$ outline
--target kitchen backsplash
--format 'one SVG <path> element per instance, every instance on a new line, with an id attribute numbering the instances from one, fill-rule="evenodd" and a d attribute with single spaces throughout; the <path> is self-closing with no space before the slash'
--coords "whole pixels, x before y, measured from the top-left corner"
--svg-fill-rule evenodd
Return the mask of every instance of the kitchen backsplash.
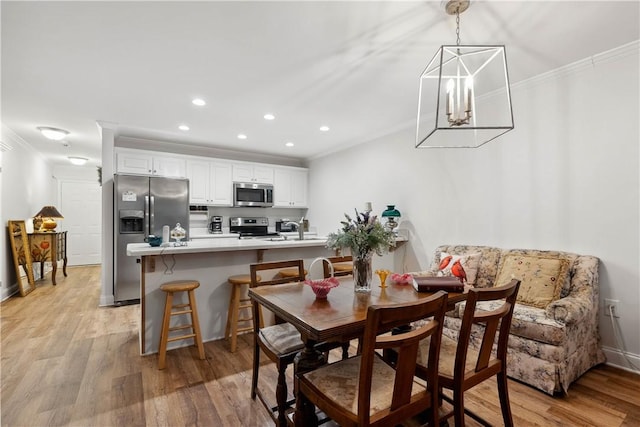
<path id="1" fill-rule="evenodd" d="M 208 207 L 208 211 L 201 211 L 191 212 L 190 217 L 190 228 L 191 234 L 199 234 L 206 233 L 211 216 L 217 215 L 223 217 L 223 231 L 228 233 L 229 227 L 229 217 L 267 217 L 269 220 L 269 229 L 275 231 L 275 223 L 277 220 L 286 219 L 293 221 L 298 221 L 307 214 L 307 209 L 259 208 L 240 207 L 236 208 L 228 207 Z"/>

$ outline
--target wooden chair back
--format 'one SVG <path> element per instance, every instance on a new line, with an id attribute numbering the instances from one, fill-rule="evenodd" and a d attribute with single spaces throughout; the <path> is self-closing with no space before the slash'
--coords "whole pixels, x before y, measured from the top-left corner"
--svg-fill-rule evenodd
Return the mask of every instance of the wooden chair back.
<path id="1" fill-rule="evenodd" d="M 331 268 L 329 264 L 333 265 L 339 263 L 347 263 L 352 264 L 353 260 L 351 255 L 346 256 L 339 256 L 329 257 L 323 260 L 323 270 L 324 278 L 331 277 Z M 338 270 L 334 268 L 333 275 L 335 277 L 352 275 L 353 274 L 352 270 Z"/>
<path id="2" fill-rule="evenodd" d="M 250 277 L 251 279 L 250 288 L 295 282 L 301 282 L 305 280 L 304 263 L 302 259 L 293 260 L 269 262 L 250 264 Z M 298 269 L 298 274 L 294 276 L 277 276 L 267 279 L 265 274 L 261 275 L 261 280 L 258 282 L 258 272 L 267 271 L 274 271 L 274 275 L 278 270 L 285 269 Z M 254 330 L 257 332 L 260 328 L 264 326 L 264 322 L 261 311 L 260 306 L 257 302 L 253 301 L 253 310 Z M 275 323 L 282 323 L 281 319 L 276 316 Z"/>
<path id="3" fill-rule="evenodd" d="M 509 333 L 518 290 L 521 282 L 514 279 L 509 284 L 499 287 L 470 289 L 467 299 L 459 336 L 453 373 L 454 383 L 465 384 L 463 389 L 467 389 L 489 377 L 501 371 L 506 373 L 506 358 Z M 484 324 L 484 332 L 474 369 L 467 371 L 467 354 L 473 324 Z M 484 301 L 495 301 L 504 299 L 504 303 L 499 307 L 491 311 L 476 311 L 477 303 Z M 492 359 L 492 350 L 496 337 L 498 341 L 496 355 Z"/>
<path id="4" fill-rule="evenodd" d="M 416 302 L 382 306 L 370 306 L 368 310 L 361 359 L 359 383 L 359 390 L 371 390 L 374 361 L 374 357 L 379 357 L 376 350 L 395 349 L 398 355 L 395 371 L 394 387 L 388 422 L 392 425 L 411 416 L 415 411 L 416 402 L 411 402 L 411 391 L 416 368 L 416 361 L 420 340 L 430 337 L 430 344 L 426 376 L 430 405 L 437 418 L 438 396 L 438 364 L 442 331 L 447 300 L 447 294 L 441 291 L 428 298 Z M 358 393 L 358 409 L 359 425 L 370 425 L 370 393 Z M 407 332 L 394 335 L 380 335 L 396 327 L 430 318 L 425 324 Z M 428 402 L 420 402 L 424 405 Z"/>

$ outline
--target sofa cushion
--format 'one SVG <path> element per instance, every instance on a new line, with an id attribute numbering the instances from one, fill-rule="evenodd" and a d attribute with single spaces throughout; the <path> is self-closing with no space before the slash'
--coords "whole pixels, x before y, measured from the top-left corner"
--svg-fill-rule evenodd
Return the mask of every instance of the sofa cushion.
<path id="1" fill-rule="evenodd" d="M 475 285 L 477 273 L 481 257 L 481 253 L 466 254 L 460 255 L 450 254 L 446 252 L 442 252 L 440 255 L 440 259 L 439 270 L 436 276 L 453 276 L 460 277 L 459 273 L 455 272 L 454 264 L 459 261 L 464 276 L 466 280 L 467 284 L 474 286 Z"/>
<path id="2" fill-rule="evenodd" d="M 561 298 L 568 296 L 571 291 L 574 272 L 581 267 L 575 263 L 582 257 L 573 253 L 558 251 L 547 250 L 527 249 L 509 249 L 503 251 L 502 256 L 510 254 L 516 254 L 534 256 L 539 256 L 557 258 L 561 258 L 569 260 L 570 269 L 567 272 L 567 276 L 563 284 L 561 292 Z"/>
<path id="3" fill-rule="evenodd" d="M 552 345 L 566 345 L 566 328 L 564 324 L 548 317 L 544 309 L 542 309 L 522 304 L 516 304 L 514 311 L 510 333 L 513 335 Z M 476 310 L 487 311 L 492 311 L 502 305 L 503 301 L 488 301 L 484 302 L 479 302 L 476 306 Z M 453 317 L 462 319 L 466 305 L 465 302 L 459 302 L 456 306 L 453 312 Z"/>
<path id="4" fill-rule="evenodd" d="M 514 278 L 521 281 L 517 299 L 519 303 L 539 308 L 544 308 L 550 303 L 560 298 L 561 292 L 564 282 L 568 280 L 569 260 L 561 257 L 555 257 L 532 255 L 508 254 L 502 258 L 494 286 L 504 285 Z"/>

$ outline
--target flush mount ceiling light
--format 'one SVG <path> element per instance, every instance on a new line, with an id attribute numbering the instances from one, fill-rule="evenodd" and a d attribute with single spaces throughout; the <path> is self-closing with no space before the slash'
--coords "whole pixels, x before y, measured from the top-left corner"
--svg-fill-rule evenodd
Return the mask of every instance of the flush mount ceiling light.
<path id="1" fill-rule="evenodd" d="M 295 144 L 292 142 L 287 142 L 286 141 L 285 146 L 289 147 L 293 147 Z"/>
<path id="2" fill-rule="evenodd" d="M 81 166 L 86 164 L 88 160 L 87 158 L 71 156 L 68 157 L 68 158 L 70 162 L 74 165 L 78 165 Z"/>
<path id="3" fill-rule="evenodd" d="M 263 116 L 265 120 L 274 120 L 275 118 L 274 114 L 268 113 Z"/>
<path id="4" fill-rule="evenodd" d="M 247 135 L 243 134 L 238 134 L 237 137 L 238 139 L 245 140 L 247 139 Z"/>
<path id="5" fill-rule="evenodd" d="M 470 0 L 450 0 L 445 3 L 446 14 L 456 15 L 456 45 L 442 45 L 424 70 L 420 78 L 420 84 L 416 132 L 416 148 L 477 148 L 513 129 L 513 116 L 505 50 L 504 45 L 460 45 L 460 14 L 470 6 Z M 432 108 L 435 99 L 435 112 Z"/>
<path id="6" fill-rule="evenodd" d="M 192 103 L 197 106 L 205 106 L 207 102 L 200 98 L 196 98 L 192 100 Z"/>
<path id="7" fill-rule="evenodd" d="M 184 131 L 185 131 L 185 132 L 190 130 L 190 127 L 186 125 L 183 124 L 178 126 L 179 130 Z"/>
<path id="8" fill-rule="evenodd" d="M 50 127 L 36 127 L 46 138 L 57 141 L 64 139 L 69 133 L 68 131 L 61 129 Z"/>
<path id="9" fill-rule="evenodd" d="M 327 132 L 331 129 L 328 126 L 324 125 L 320 127 L 319 130 L 323 132 Z"/>

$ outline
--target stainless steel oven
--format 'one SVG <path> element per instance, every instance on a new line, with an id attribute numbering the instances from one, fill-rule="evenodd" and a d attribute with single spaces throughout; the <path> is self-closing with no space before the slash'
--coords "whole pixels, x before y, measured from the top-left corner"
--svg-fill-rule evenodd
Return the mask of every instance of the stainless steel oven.
<path id="1" fill-rule="evenodd" d="M 269 184 L 246 183 L 240 182 L 233 182 L 233 188 L 234 206 L 241 207 L 239 206 L 256 207 L 269 207 L 273 206 L 273 185 Z"/>

